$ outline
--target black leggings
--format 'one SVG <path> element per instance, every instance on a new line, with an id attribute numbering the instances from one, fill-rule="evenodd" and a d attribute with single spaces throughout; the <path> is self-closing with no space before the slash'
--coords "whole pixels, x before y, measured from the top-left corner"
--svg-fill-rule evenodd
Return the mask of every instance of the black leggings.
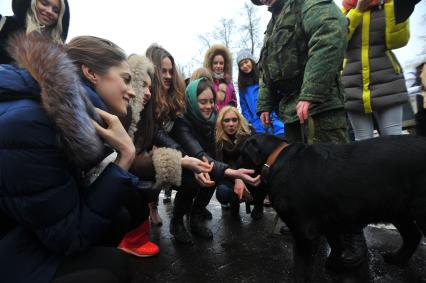
<path id="1" fill-rule="evenodd" d="M 81 254 L 65 257 L 62 263 L 59 267 L 52 282 L 57 283 L 80 282 L 80 283 L 99 282 L 116 282 L 118 283 L 131 282 L 132 274 L 130 256 L 122 251 L 116 248 L 126 233 L 141 224 L 148 218 L 149 210 L 147 203 L 136 190 L 130 196 L 121 210 L 114 218 L 110 226 L 109 230 L 105 232 L 103 238 L 98 240 L 91 249 Z"/>

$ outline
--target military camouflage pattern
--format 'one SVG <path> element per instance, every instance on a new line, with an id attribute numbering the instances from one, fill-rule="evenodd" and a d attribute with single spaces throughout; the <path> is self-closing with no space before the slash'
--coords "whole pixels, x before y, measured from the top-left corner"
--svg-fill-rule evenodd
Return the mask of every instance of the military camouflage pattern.
<path id="1" fill-rule="evenodd" d="M 343 109 L 343 92 L 340 81 L 340 71 L 347 43 L 347 22 L 344 16 L 332 0 L 277 0 L 276 4 L 271 8 L 272 16 L 267 28 L 259 62 L 261 77 L 257 113 L 277 111 L 286 124 L 298 121 L 296 113 L 296 105 L 299 100 L 303 100 L 313 102 L 309 113 L 313 115 L 334 109 Z"/>
<path id="2" fill-rule="evenodd" d="M 346 144 L 349 140 L 348 134 L 346 112 L 342 109 L 341 109 L 324 112 L 316 115 L 312 117 L 313 129 L 310 130 L 307 122 L 302 125 L 298 123 L 285 124 L 285 136 L 290 143 L 299 142 L 305 142 L 309 144 L 324 143 Z M 305 128 L 303 130 L 304 136 L 304 140 L 302 140 L 301 130 L 301 126 Z"/>

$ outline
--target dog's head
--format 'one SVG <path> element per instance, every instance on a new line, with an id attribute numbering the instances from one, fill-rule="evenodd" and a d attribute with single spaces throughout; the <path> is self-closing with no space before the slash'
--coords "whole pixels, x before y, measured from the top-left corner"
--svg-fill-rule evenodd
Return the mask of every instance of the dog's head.
<path id="1" fill-rule="evenodd" d="M 246 139 L 241 146 L 240 151 L 240 156 L 237 163 L 238 168 L 247 168 L 254 169 L 259 173 L 262 166 L 266 161 L 268 157 L 282 142 L 286 142 L 286 140 L 280 137 L 272 135 L 266 134 L 255 134 Z"/>

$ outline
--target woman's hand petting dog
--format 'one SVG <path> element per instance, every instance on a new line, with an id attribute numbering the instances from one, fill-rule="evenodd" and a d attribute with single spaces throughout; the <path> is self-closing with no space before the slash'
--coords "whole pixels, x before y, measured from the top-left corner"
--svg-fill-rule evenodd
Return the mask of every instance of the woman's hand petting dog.
<path id="1" fill-rule="evenodd" d="M 247 183 L 253 186 L 257 186 L 259 185 L 261 181 L 260 179 L 260 175 L 259 175 L 255 177 L 249 176 L 255 172 L 255 171 L 251 169 L 239 168 L 241 169 L 233 169 L 229 168 L 225 170 L 225 176 L 235 179 L 240 179 L 244 181 L 244 183 Z"/>

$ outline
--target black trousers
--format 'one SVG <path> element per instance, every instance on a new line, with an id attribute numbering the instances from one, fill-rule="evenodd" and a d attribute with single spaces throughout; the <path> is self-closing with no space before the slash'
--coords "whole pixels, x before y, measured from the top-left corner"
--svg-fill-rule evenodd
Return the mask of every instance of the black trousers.
<path id="1" fill-rule="evenodd" d="M 149 210 L 147 202 L 136 189 L 129 196 L 120 212 L 114 218 L 110 226 L 109 230 L 105 232 L 103 237 L 96 242 L 92 248 L 82 254 L 66 257 L 58 269 L 52 282 L 57 283 L 80 282 L 80 283 L 99 282 L 120 282 L 118 283 L 130 282 L 133 276 L 131 268 L 131 256 L 116 248 L 126 233 L 143 223 L 149 217 Z"/>
<path id="2" fill-rule="evenodd" d="M 180 218 L 189 213 L 196 214 L 201 214 L 204 209 L 209 203 L 215 191 L 215 187 L 206 188 L 199 185 L 196 181 L 192 171 L 184 169 L 182 175 L 182 185 L 179 187 L 174 187 L 177 191 L 174 202 L 173 217 Z"/>

